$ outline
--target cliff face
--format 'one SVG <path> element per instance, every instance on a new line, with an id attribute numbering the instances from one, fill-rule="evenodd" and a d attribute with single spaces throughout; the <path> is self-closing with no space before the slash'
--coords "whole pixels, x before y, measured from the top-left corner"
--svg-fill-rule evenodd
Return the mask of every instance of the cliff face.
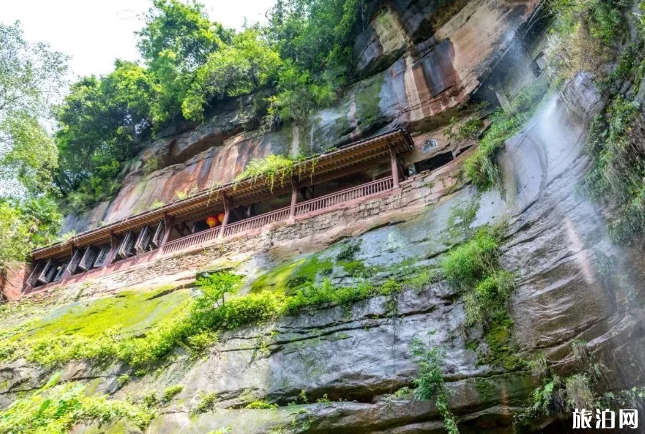
<path id="1" fill-rule="evenodd" d="M 471 227 L 507 221 L 500 261 L 504 269 L 517 273 L 517 288 L 511 304 L 512 320 L 505 332 L 516 355 L 526 358 L 543 351 L 559 373 L 566 376 L 578 362 L 572 351 L 572 342 L 583 339 L 598 361 L 611 368 L 608 381 L 616 391 L 642 382 L 642 310 L 630 298 L 642 296 L 640 256 L 610 245 L 599 210 L 576 192 L 588 163 L 582 152 L 587 124 L 601 104 L 588 77 L 582 76 L 548 101 L 520 133 L 510 140 L 499 159 L 504 174 L 501 188 L 481 195 L 457 181 L 461 157 L 438 171 L 409 180 L 400 196 L 362 205 L 364 209 L 345 209 L 289 230 L 302 236 L 294 242 L 293 235 L 276 228 L 257 238 L 180 257 L 171 262 L 91 283 L 99 291 L 137 287 L 149 305 L 143 319 L 124 323 L 129 332 L 142 333 L 191 295 L 184 289 L 148 296 L 144 287 L 161 284 L 160 277 L 180 279 L 195 275 L 198 270 L 217 269 L 232 263 L 251 283 L 268 274 L 271 284 L 280 284 L 277 276 L 294 264 L 313 257 L 333 261 L 345 246 L 348 235 L 360 248 L 354 258 L 368 266 L 384 266 L 409 262 L 430 268 L 441 262 L 448 249 L 445 234 L 451 230 L 450 214 L 466 204 L 477 209 Z M 228 427 L 239 433 L 295 432 L 322 433 L 444 433 L 443 421 L 432 402 L 411 400 L 391 394 L 414 381 L 418 369 L 408 350 L 414 338 L 446 351 L 444 375 L 450 395 L 450 406 L 460 422 L 460 432 L 512 433 L 519 428 L 512 421 L 539 383 L 527 370 L 484 361 L 489 350 L 481 329 L 466 324 L 465 307 L 458 290 L 444 279 L 402 292 L 394 298 L 395 311 L 390 297 L 376 297 L 345 307 L 321 308 L 259 327 L 245 328 L 220 334 L 218 343 L 197 361 L 182 349 L 154 373 L 121 385 L 119 377 L 131 371 L 125 366 L 96 367 L 85 363 L 71 363 L 64 369 L 61 380 L 89 384 L 93 393 L 107 393 L 118 399 L 161 391 L 178 383 L 184 387 L 152 423 L 149 433 L 207 432 Z M 51 373 L 20 361 L 3 368 L 4 383 L 0 398 L 4 407 L 20 393 L 41 386 Z M 101 300 L 65 304 L 49 313 L 42 323 L 27 325 L 27 333 L 37 333 L 71 312 L 84 309 L 100 316 L 107 309 Z M 190 413 L 203 393 L 217 391 L 216 411 L 197 415 Z M 256 398 L 281 404 L 274 410 L 243 409 Z M 335 283 L 351 284 L 353 277 L 335 266 L 330 276 Z M 543 417 L 524 429 L 549 432 L 551 420 Z M 601 257 L 613 258 L 617 271 L 607 278 Z M 397 271 L 387 267 L 376 279 L 385 279 Z M 78 288 L 69 288 L 56 296 L 78 295 Z M 118 425 L 110 430 L 136 432 L 136 428 Z M 569 425 L 556 422 L 554 432 L 565 432 Z M 82 322 L 66 325 L 84 333 Z M 94 432 L 92 428 L 80 426 L 75 432 Z M 140 305 L 126 301 L 136 311 Z"/>
<path id="2" fill-rule="evenodd" d="M 516 426 L 513 417 L 524 409 L 541 381 L 525 367 L 513 363 L 516 357 L 528 360 L 543 352 L 555 372 L 565 378 L 581 365 L 574 343 L 582 341 L 597 364 L 610 368 L 603 373 L 608 390 L 617 391 L 643 384 L 643 265 L 640 253 L 611 244 L 600 209 L 579 192 L 589 163 L 583 152 L 589 123 L 603 105 L 590 76 L 581 74 L 542 104 L 520 132 L 506 142 L 497 159 L 502 172 L 502 184 L 484 194 L 463 183 L 460 173 L 469 149 L 442 168 L 404 180 L 400 193 L 345 207 L 292 225 L 273 227 L 253 237 L 220 242 L 213 247 L 121 271 L 86 284 L 73 285 L 51 294 L 61 301 L 34 323 L 10 318 L 0 323 L 7 331 L 18 325 L 28 337 L 51 331 L 87 334 L 90 327 L 73 315 L 101 318 L 107 329 L 119 323 L 130 335 L 145 335 L 192 295 L 190 289 L 198 272 L 233 268 L 245 278 L 243 293 L 253 292 L 255 285 L 282 286 L 295 268 L 312 260 L 331 263 L 328 277 L 333 284 L 350 287 L 358 280 L 337 259 L 348 243 L 357 246 L 355 262 L 382 270 L 369 278 L 372 283 L 382 283 L 410 264 L 427 269 L 437 268 L 462 235 L 452 235 L 461 224 L 453 218 L 457 209 L 475 210 L 465 229 L 505 222 L 499 265 L 516 276 L 516 287 L 510 305 L 511 320 L 497 330 L 504 344 L 499 349 L 482 328 L 468 323 L 461 290 L 443 277 L 391 296 L 377 296 L 345 306 L 323 306 L 264 325 L 227 331 L 198 359 L 181 347 L 154 372 L 139 374 L 123 364 L 68 363 L 62 370 L 61 381 L 86 384 L 93 395 L 109 394 L 114 399 L 136 398 L 180 384 L 184 388 L 161 409 L 147 433 L 203 433 L 230 428 L 232 433 L 445 433 L 443 420 L 433 401 L 416 401 L 394 392 L 413 385 L 419 369 L 409 350 L 413 339 L 445 351 L 444 378 L 461 433 L 568 432 L 571 424 L 546 415 Z M 155 140 L 141 158 L 159 157 L 167 166 L 148 175 L 133 167 L 118 197 L 86 217 L 68 219 L 69 227 L 86 228 L 101 220 L 114 221 L 147 208 L 154 200 L 172 201 L 178 192 L 231 180 L 250 159 L 273 153 L 315 152 L 401 125 L 412 131 L 416 148 L 413 159 L 425 159 L 421 144 L 436 137 L 442 151 L 449 145 L 441 130 L 452 115 L 467 116 L 470 100 L 503 98 L 533 77 L 530 62 L 533 44 L 520 38 L 538 4 L 531 1 L 397 1 L 388 2 L 356 44 L 364 79 L 353 86 L 335 107 L 319 111 L 306 125 L 263 135 L 242 130 L 244 99 L 221 106 L 205 124 Z M 52 371 L 21 360 L 0 367 L 0 408 L 46 383 Z M 136 427 L 121 425 L 107 427 L 77 426 L 74 432 L 139 432 Z M 214 411 L 193 413 L 202 395 L 215 392 Z M 258 399 L 280 405 L 274 409 L 244 408 Z M 124 289 L 135 289 L 140 296 L 124 295 Z M 174 289 L 150 292 L 165 284 Z M 97 298 L 116 291 L 118 297 Z"/>
<path id="3" fill-rule="evenodd" d="M 316 112 L 305 125 L 287 127 L 269 134 L 244 130 L 244 122 L 249 110 L 249 97 L 226 103 L 218 107 L 205 123 L 196 127 L 181 125 L 162 133 L 142 154 L 140 159 L 129 168 L 122 188 L 114 200 L 101 204 L 85 216 L 68 216 L 63 233 L 73 230 L 78 232 L 98 226 L 99 222 L 110 223 L 147 210 L 156 200 L 168 204 L 177 199 L 178 193 L 188 193 L 231 181 L 254 158 L 261 158 L 271 153 L 287 155 L 312 154 L 401 126 L 417 133 L 417 146 L 424 142 L 424 135 L 446 124 L 459 108 L 471 100 L 484 81 L 491 76 L 497 61 L 517 42 L 513 37 L 531 18 L 538 4 L 534 1 L 479 1 L 464 2 L 421 1 L 391 2 L 380 11 L 356 44 L 360 72 L 365 78 L 352 86 L 334 106 Z M 142 162 L 150 159 L 160 161 L 163 168 L 148 174 L 144 174 Z"/>

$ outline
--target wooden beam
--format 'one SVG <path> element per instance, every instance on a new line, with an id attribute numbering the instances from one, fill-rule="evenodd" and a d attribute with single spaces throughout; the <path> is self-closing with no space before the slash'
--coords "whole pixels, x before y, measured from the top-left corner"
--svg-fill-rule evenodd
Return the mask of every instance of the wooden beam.
<path id="1" fill-rule="evenodd" d="M 394 190 L 399 188 L 399 171 L 398 166 L 397 155 L 395 151 L 390 147 L 391 164 L 392 168 L 393 186 Z"/>
<path id="2" fill-rule="evenodd" d="M 227 196 L 223 195 L 225 214 L 224 220 L 222 223 L 220 231 L 218 235 L 218 238 L 223 238 L 225 230 L 230 218 L 230 215 L 233 204 L 233 200 Z"/>
<path id="3" fill-rule="evenodd" d="M 169 238 L 174 225 L 174 217 L 171 217 L 166 214 L 165 216 L 164 214 L 164 220 L 165 232 L 161 242 L 158 249 L 162 253 L 163 249 Z"/>
<path id="4" fill-rule="evenodd" d="M 299 184 L 297 179 L 294 177 L 291 178 L 292 186 L 292 190 L 289 219 L 288 220 L 289 222 L 293 222 L 295 221 L 295 217 L 297 201 Z"/>
<path id="5" fill-rule="evenodd" d="M 114 232 L 115 231 L 110 231 L 110 253 L 108 253 L 108 256 L 103 265 L 103 268 L 108 267 L 114 262 L 114 258 L 116 257 L 116 252 L 119 248 L 119 244 L 120 239 L 119 238 Z"/>

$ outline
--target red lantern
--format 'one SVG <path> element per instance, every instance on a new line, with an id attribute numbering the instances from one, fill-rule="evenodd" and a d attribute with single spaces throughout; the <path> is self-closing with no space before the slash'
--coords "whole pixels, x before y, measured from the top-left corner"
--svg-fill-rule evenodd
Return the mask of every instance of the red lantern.
<path id="1" fill-rule="evenodd" d="M 225 218 L 225 214 L 223 213 L 219 213 L 221 214 L 218 214 L 217 218 L 219 222 L 219 223 L 223 223 Z"/>
<path id="2" fill-rule="evenodd" d="M 208 228 L 212 228 L 218 225 L 220 222 L 217 217 L 213 216 L 209 216 L 206 220 L 206 224 L 210 227 Z"/>

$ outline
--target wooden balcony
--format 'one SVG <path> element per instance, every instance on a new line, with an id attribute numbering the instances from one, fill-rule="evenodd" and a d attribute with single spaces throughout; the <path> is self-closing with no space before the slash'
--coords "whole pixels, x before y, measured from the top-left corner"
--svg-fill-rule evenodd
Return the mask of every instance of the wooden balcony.
<path id="1" fill-rule="evenodd" d="M 393 177 L 388 177 L 371 182 L 306 201 L 296 205 L 295 217 L 301 219 L 307 218 L 310 214 L 324 211 L 335 206 L 389 191 L 394 188 Z M 290 207 L 285 207 L 272 212 L 244 220 L 225 226 L 223 237 L 239 236 L 275 223 L 288 221 L 290 217 Z M 199 248 L 219 238 L 221 226 L 181 238 L 168 243 L 164 246 L 162 254 L 167 255 L 182 251 Z"/>
<path id="2" fill-rule="evenodd" d="M 393 178 L 390 177 L 381 179 L 355 187 L 351 188 L 310 200 L 297 204 L 295 213 L 296 217 L 311 213 L 317 211 L 326 209 L 336 205 L 390 190 L 393 188 Z"/>
<path id="3" fill-rule="evenodd" d="M 215 228 L 190 235 L 168 243 L 163 248 L 163 254 L 168 254 L 184 250 L 210 242 L 218 238 L 220 231 L 220 227 Z"/>
<path id="4" fill-rule="evenodd" d="M 348 145 L 327 153 L 294 163 L 293 172 L 290 182 L 271 188 L 263 177 L 251 177 L 224 185 L 216 189 L 206 189 L 191 197 L 78 235 L 71 240 L 63 241 L 33 251 L 31 256 L 35 267 L 24 288 L 26 292 L 54 285 L 79 282 L 90 275 L 101 275 L 151 261 L 158 257 L 202 248 L 213 243 L 218 239 L 241 236 L 249 236 L 275 224 L 290 224 L 378 194 L 384 194 L 399 187 L 401 163 L 397 154 L 413 150 L 413 142 L 405 130 L 399 129 Z M 381 174 L 384 163 L 390 159 L 392 176 L 298 203 L 299 192 L 310 187 L 379 166 Z M 249 206 L 287 194 L 291 189 L 291 205 L 265 214 L 229 224 L 233 208 Z M 169 242 L 172 233 L 188 234 L 204 216 L 223 211 L 224 217 L 221 226 L 185 236 Z"/>

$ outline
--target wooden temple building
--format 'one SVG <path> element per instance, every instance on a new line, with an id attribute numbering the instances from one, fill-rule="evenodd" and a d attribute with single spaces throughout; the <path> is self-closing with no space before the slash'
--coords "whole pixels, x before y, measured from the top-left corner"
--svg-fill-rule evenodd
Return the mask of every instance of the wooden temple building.
<path id="1" fill-rule="evenodd" d="M 199 248 L 222 238 L 238 236 L 277 222 L 288 224 L 321 213 L 338 204 L 397 190 L 404 173 L 400 155 L 413 149 L 412 139 L 405 130 L 399 129 L 355 143 L 310 159 L 294 162 L 291 179 L 278 179 L 272 186 L 265 178 L 247 179 L 203 191 L 193 196 L 135 216 L 82 233 L 69 240 L 32 251 L 33 268 L 24 288 L 26 293 L 54 285 L 79 282 L 89 276 L 102 275 L 162 256 Z"/>

